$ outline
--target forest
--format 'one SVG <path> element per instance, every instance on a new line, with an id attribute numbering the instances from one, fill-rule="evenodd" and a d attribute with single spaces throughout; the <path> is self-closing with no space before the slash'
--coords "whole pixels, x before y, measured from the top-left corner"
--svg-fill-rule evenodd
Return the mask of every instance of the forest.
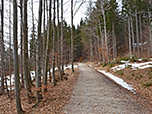
<path id="1" fill-rule="evenodd" d="M 64 16 L 65 10 L 67 10 L 66 2 L 62 0 L 1 0 L 0 11 L 0 51 L 0 101 L 5 97 L 9 99 L 9 107 L 17 107 L 12 110 L 16 114 L 29 113 L 34 113 L 33 108 L 42 107 L 46 100 L 46 96 L 50 91 L 55 93 L 58 89 L 55 90 L 60 84 L 62 88 L 66 84 L 66 91 L 72 91 L 77 79 L 76 78 L 79 74 L 79 63 L 90 63 L 99 64 L 104 67 L 108 65 L 112 67 L 116 64 L 119 64 L 121 60 L 136 62 L 137 60 L 142 58 L 142 60 L 147 61 L 152 57 L 152 0 L 68 0 L 70 12 L 69 18 L 71 24 L 69 25 Z M 84 18 L 81 19 L 78 25 L 74 25 L 74 19 L 77 12 L 81 11 L 83 4 L 87 9 Z M 38 19 L 35 18 L 34 7 L 35 2 L 38 2 L 39 6 L 38 11 Z M 150 78 L 151 74 L 150 73 L 148 82 L 150 89 L 152 85 L 152 78 Z M 4 110 L 1 103 L 0 104 L 0 111 Z M 6 113 L 10 114 L 10 108 L 8 108 Z M 26 104 L 30 104 L 28 108 L 25 108 Z M 77 8 L 75 7 L 78 2 L 79 4 Z M 31 12 L 31 16 L 29 16 L 28 12 Z M 11 103 L 15 101 L 15 105 Z M 5 7 L 7 3 L 7 9 Z M 75 76 L 72 78 L 69 76 Z M 69 81 L 73 80 L 73 82 Z"/>

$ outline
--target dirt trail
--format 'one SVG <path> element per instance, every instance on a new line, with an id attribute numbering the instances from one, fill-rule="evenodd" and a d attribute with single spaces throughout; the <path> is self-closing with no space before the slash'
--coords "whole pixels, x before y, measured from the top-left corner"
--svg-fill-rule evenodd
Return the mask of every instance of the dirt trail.
<path id="1" fill-rule="evenodd" d="M 75 87 L 73 92 L 72 97 L 69 104 L 65 106 L 65 110 L 63 111 L 67 114 L 150 114 L 150 112 L 148 111 L 138 103 L 132 98 L 123 90 L 118 86 L 112 82 L 108 79 L 103 76 L 102 75 L 86 65 L 82 63 L 79 63 L 79 69 L 80 73 L 78 81 Z"/>

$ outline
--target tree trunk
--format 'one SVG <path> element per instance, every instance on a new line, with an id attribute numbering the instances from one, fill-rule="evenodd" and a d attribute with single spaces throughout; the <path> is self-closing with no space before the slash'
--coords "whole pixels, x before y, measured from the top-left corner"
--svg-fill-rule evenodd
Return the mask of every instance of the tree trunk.
<path id="1" fill-rule="evenodd" d="M 43 62 L 43 71 L 44 69 L 44 63 L 45 59 L 44 61 L 45 57 L 45 46 L 46 42 L 45 39 L 46 35 L 44 34 L 46 34 L 45 29 L 45 9 L 46 5 L 45 4 L 45 0 L 42 2 L 44 3 L 43 6 L 43 13 L 44 11 L 43 16 L 43 60 L 42 58 Z M 44 71 L 43 72 L 44 74 Z"/>
<path id="2" fill-rule="evenodd" d="M 150 57 L 152 54 L 152 32 L 151 25 L 151 21 L 150 16 L 151 18 L 151 13 L 152 12 L 148 11 L 148 15 L 149 25 L 149 33 L 150 43 L 150 47 L 149 45 L 150 49 L 150 53 L 149 51 Z"/>
<path id="3" fill-rule="evenodd" d="M 141 46 L 141 54 L 143 54 L 142 57 L 144 55 L 143 52 L 143 37 L 142 34 L 143 36 L 142 31 L 142 21 L 141 23 L 142 19 L 141 21 L 141 15 L 139 15 L 139 21 L 140 33 Z"/>
<path id="4" fill-rule="evenodd" d="M 17 4 L 16 0 L 13 0 L 13 35 L 14 49 L 14 60 L 15 72 L 14 70 L 15 78 L 15 92 L 16 104 L 17 114 L 23 114 L 23 111 L 21 105 L 20 96 L 19 81 L 19 70 L 18 61 L 19 63 L 18 58 L 18 44 L 17 40 L 18 42 L 17 35 Z"/>
<path id="5" fill-rule="evenodd" d="M 41 71 L 41 46 L 42 48 L 41 43 L 41 32 L 42 18 L 42 0 L 39 0 L 39 10 L 38 25 L 38 36 L 37 43 L 37 47 L 36 52 L 37 50 L 36 55 L 36 86 L 37 90 L 36 94 L 37 92 L 36 99 L 36 103 L 38 104 L 39 103 L 41 98 L 42 98 L 41 89 L 41 74 L 42 76 Z"/>
<path id="6" fill-rule="evenodd" d="M 104 52 L 105 54 L 104 49 L 104 37 L 102 36 L 104 36 L 101 29 L 101 24 L 99 19 L 99 28 L 101 40 L 102 52 L 102 59 L 103 63 L 105 63 L 105 59 Z"/>
<path id="7" fill-rule="evenodd" d="M 24 76 L 25 88 L 27 93 L 26 93 L 30 104 L 31 90 L 31 83 L 29 70 L 28 61 L 28 35 L 27 20 L 27 0 L 24 0 Z"/>
<path id="8" fill-rule="evenodd" d="M 117 46 L 116 41 L 115 28 L 115 23 L 113 21 L 112 24 L 112 34 L 113 46 L 113 59 L 115 60 L 117 56 L 117 51 L 116 44 Z"/>
<path id="9" fill-rule="evenodd" d="M 49 61 L 50 49 L 49 47 L 51 34 L 50 31 L 51 33 L 51 10 L 52 6 L 51 8 L 52 4 L 52 0 L 50 0 L 49 9 L 49 16 L 48 25 L 47 34 L 47 38 L 45 52 L 45 56 L 44 69 L 44 75 L 43 73 L 44 77 L 43 75 L 44 79 L 43 82 L 44 80 L 44 86 L 48 85 L 47 84 L 47 73 L 49 65 Z M 47 87 L 46 89 L 45 87 L 44 92 L 47 91 Z"/>
<path id="10" fill-rule="evenodd" d="M 138 28 L 139 30 L 138 23 L 138 17 L 137 10 L 135 10 L 136 22 L 136 31 L 137 43 L 136 42 L 137 46 L 137 57 L 141 56 L 140 55 L 139 44 L 139 32 Z"/>
<path id="11" fill-rule="evenodd" d="M 135 53 L 135 42 L 134 33 L 133 20 L 131 16 L 131 28 L 132 36 L 132 40 L 133 52 L 134 58 L 136 54 Z"/>
<path id="12" fill-rule="evenodd" d="M 108 64 L 109 62 L 109 52 L 108 43 L 107 32 L 106 28 L 107 30 L 106 25 L 106 21 L 105 12 L 103 6 L 103 4 L 101 4 L 101 7 L 104 21 L 104 28 L 105 42 L 106 48 L 107 60 Z"/>
<path id="13" fill-rule="evenodd" d="M 31 7 L 32 13 L 32 23 L 33 27 L 32 25 L 33 35 L 32 33 L 33 38 L 32 36 L 34 43 L 34 58 L 35 72 L 35 80 L 36 78 L 36 41 L 34 32 L 35 32 L 34 18 L 33 4 L 33 0 L 31 0 L 32 8 Z"/>
<path id="14" fill-rule="evenodd" d="M 24 81 L 23 72 L 23 67 L 24 69 L 23 65 L 24 67 L 23 58 L 23 47 L 24 49 L 23 42 L 23 0 L 20 0 L 20 16 L 21 20 L 20 29 L 20 33 L 21 47 L 21 74 L 22 86 L 24 86 Z"/>
<path id="15" fill-rule="evenodd" d="M 62 79 L 62 74 L 60 64 L 61 63 L 60 60 L 60 31 L 59 18 L 59 0 L 57 0 L 57 18 L 58 22 L 57 31 L 57 36 L 58 40 L 57 38 L 58 43 L 57 56 L 57 61 L 58 71 L 60 79 L 61 81 Z"/>
<path id="16" fill-rule="evenodd" d="M 3 25 L 4 27 L 3 23 L 4 24 L 3 18 L 4 20 L 4 0 L 1 0 L 2 9 L 1 12 L 1 64 L 2 70 L 1 83 L 1 89 L 3 94 L 4 92 L 4 79 L 5 71 L 4 73 L 5 69 L 4 63 L 5 65 L 4 58 L 4 32 Z"/>
<path id="17" fill-rule="evenodd" d="M 74 70 L 74 66 L 73 63 L 74 65 L 73 54 L 73 0 L 71 0 L 71 61 L 72 71 L 73 74 Z"/>
<path id="18" fill-rule="evenodd" d="M 62 76 L 64 73 L 64 68 L 63 55 L 63 0 L 61 0 L 61 64 L 62 72 Z"/>
<path id="19" fill-rule="evenodd" d="M 132 58 L 132 49 L 131 42 L 131 38 L 130 25 L 130 18 L 128 16 L 128 33 L 129 45 L 129 50 L 130 58 Z"/>
<path id="20" fill-rule="evenodd" d="M 11 83 L 12 81 L 11 82 L 12 68 L 12 64 L 11 66 L 12 62 L 11 60 L 12 58 L 12 54 L 11 56 L 12 52 L 11 47 L 12 42 L 11 35 L 11 0 L 9 2 L 9 55 L 10 53 L 9 58 L 9 71 L 10 75 L 9 73 L 10 77 L 10 98 L 11 96 L 12 87 Z"/>
<path id="21" fill-rule="evenodd" d="M 95 57 L 95 61 L 96 61 L 98 56 L 97 51 L 97 40 L 98 39 L 94 38 L 94 47 Z"/>
<path id="22" fill-rule="evenodd" d="M 90 60 L 92 63 L 93 59 L 93 50 L 92 39 L 90 39 Z"/>
<path id="23" fill-rule="evenodd" d="M 52 55 L 53 60 L 52 61 L 52 69 L 53 73 L 52 71 L 53 85 L 55 86 L 56 85 L 55 74 L 55 22 L 56 12 L 55 14 L 56 10 L 55 8 L 57 7 L 55 7 L 56 3 L 56 0 L 54 0 L 53 13 L 53 42 Z"/>

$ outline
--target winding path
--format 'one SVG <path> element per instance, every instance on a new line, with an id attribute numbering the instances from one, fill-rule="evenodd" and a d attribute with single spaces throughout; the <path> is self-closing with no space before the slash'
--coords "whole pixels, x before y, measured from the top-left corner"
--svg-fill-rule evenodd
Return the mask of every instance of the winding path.
<path id="1" fill-rule="evenodd" d="M 86 65 L 82 63 L 80 63 L 78 64 L 79 68 L 79 72 L 80 72 L 78 81 L 74 89 L 70 103 L 65 106 L 65 108 L 64 112 L 67 114 L 150 114 L 150 112 L 148 111 L 138 103 L 132 98 L 123 90 L 121 88 L 111 81 L 103 76 L 102 75 Z"/>

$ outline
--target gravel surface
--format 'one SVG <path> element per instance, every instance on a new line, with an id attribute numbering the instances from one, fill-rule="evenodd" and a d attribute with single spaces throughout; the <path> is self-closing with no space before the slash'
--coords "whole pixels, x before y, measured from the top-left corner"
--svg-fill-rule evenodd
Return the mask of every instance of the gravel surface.
<path id="1" fill-rule="evenodd" d="M 80 73 L 78 81 L 74 89 L 70 103 L 65 106 L 64 112 L 67 114 L 150 114 L 150 112 L 143 107 L 131 97 L 122 89 L 117 85 L 105 77 L 101 74 L 90 68 L 86 65 L 82 63 L 79 63 L 79 71 Z"/>

